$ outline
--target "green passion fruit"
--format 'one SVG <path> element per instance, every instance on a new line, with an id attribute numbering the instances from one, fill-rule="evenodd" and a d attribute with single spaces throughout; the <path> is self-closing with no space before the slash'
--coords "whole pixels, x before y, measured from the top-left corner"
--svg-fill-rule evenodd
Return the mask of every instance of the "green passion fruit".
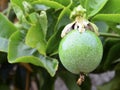
<path id="1" fill-rule="evenodd" d="M 60 60 L 64 67 L 69 71 L 76 74 L 80 74 L 82 71 L 82 73 L 86 73 L 86 74 L 94 70 L 99 64 L 102 58 L 103 51 L 103 47 L 101 41 L 97 35 L 93 32 L 89 30 L 85 30 L 87 31 L 81 33 L 77 30 L 73 30 L 71 31 L 63 38 L 62 39 L 59 46 L 59 54 Z"/>

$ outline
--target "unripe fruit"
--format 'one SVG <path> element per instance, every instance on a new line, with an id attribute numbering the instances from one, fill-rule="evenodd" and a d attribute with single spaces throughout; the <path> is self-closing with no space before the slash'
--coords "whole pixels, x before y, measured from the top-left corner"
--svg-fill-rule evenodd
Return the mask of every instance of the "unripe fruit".
<path id="1" fill-rule="evenodd" d="M 87 73 L 88 73 L 94 70 L 99 64 L 102 58 L 103 49 L 102 44 L 100 40 L 97 35 L 93 32 L 89 30 L 85 30 L 87 31 L 81 33 L 77 30 L 73 30 L 69 32 L 61 41 L 59 47 L 59 56 L 62 63 L 65 68 L 69 71 L 76 74 L 80 74 L 80 72 Z"/>

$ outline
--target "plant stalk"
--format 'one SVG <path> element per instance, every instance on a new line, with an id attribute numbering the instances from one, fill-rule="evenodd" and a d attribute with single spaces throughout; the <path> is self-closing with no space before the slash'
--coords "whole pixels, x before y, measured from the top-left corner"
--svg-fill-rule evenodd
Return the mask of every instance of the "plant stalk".
<path id="1" fill-rule="evenodd" d="M 116 38 L 120 38 L 120 35 L 116 34 L 108 33 L 104 33 L 100 32 L 99 35 L 105 37 L 109 37 Z"/>

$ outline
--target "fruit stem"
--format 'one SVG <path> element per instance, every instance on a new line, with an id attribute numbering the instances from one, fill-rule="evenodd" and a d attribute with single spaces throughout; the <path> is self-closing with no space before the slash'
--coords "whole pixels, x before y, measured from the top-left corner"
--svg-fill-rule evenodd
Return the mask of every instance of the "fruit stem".
<path id="1" fill-rule="evenodd" d="M 120 38 L 120 35 L 116 34 L 109 33 L 105 33 L 99 32 L 99 35 L 105 37 L 111 37 L 116 38 Z"/>
<path id="2" fill-rule="evenodd" d="M 77 79 L 77 84 L 80 86 L 82 83 L 83 81 L 84 83 L 85 77 L 84 73 L 80 73 L 80 76 L 78 80 Z"/>

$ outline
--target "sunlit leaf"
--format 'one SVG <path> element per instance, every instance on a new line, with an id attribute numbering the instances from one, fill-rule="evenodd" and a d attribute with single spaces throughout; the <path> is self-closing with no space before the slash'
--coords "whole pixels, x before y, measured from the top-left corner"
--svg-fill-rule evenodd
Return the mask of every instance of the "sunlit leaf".
<path id="1" fill-rule="evenodd" d="M 24 8 L 22 4 L 22 1 L 24 0 L 11 0 L 11 3 L 15 13 L 17 17 L 20 21 L 23 19 L 25 19 L 24 12 Z"/>
<path id="2" fill-rule="evenodd" d="M 45 55 L 46 51 L 46 40 L 45 40 L 47 28 L 47 21 L 45 12 L 44 12 L 40 14 L 40 17 L 37 13 L 33 13 L 33 15 L 34 17 L 32 22 L 34 22 L 30 29 L 29 30 L 26 37 L 26 44 L 31 47 L 34 48 L 38 49 L 38 50 L 41 54 Z"/>
<path id="3" fill-rule="evenodd" d="M 103 21 L 115 23 L 120 23 L 120 14 L 97 14 L 94 18 L 93 16 L 93 20 Z"/>
<path id="4" fill-rule="evenodd" d="M 69 5 L 70 1 L 71 0 L 51 0 L 57 2 L 65 6 Z"/>
<path id="5" fill-rule="evenodd" d="M 23 6 L 22 3 L 23 0 L 16 0 L 19 2 L 17 2 L 14 0 L 11 1 L 12 7 L 13 9 L 17 17 L 17 18 L 21 24 L 22 27 L 28 29 L 30 27 L 30 23 L 27 21 L 25 11 Z"/>
<path id="6" fill-rule="evenodd" d="M 0 51 L 7 52 L 8 50 L 8 41 L 9 37 L 18 29 L 4 16 L 5 15 L 0 14 Z"/>
<path id="7" fill-rule="evenodd" d="M 80 0 L 80 4 L 85 8 L 85 5 L 87 0 Z"/>
<path id="8" fill-rule="evenodd" d="M 86 0 L 85 5 L 85 9 L 86 7 L 88 17 L 90 17 L 98 13 L 104 6 L 107 2 L 109 0 Z"/>
<path id="9" fill-rule="evenodd" d="M 78 6 L 79 4 L 80 6 L 80 3 L 84 8 L 83 4 L 81 4 L 81 1 L 82 0 L 72 0 L 71 10 L 72 8 L 73 10 L 73 8 Z M 84 0 L 83 0 L 84 2 L 86 1 Z"/>
<path id="10" fill-rule="evenodd" d="M 120 0 L 108 0 L 107 4 L 105 6 L 100 12 L 101 13 L 112 14 L 116 14 L 120 13 L 120 7 L 119 6 Z"/>
<path id="11" fill-rule="evenodd" d="M 45 5 L 49 7 L 57 9 L 65 7 L 63 5 L 57 2 L 48 0 L 38 0 L 40 1 L 36 1 L 32 2 L 33 5 L 38 4 Z"/>
<path id="12" fill-rule="evenodd" d="M 37 49 L 33 49 L 24 44 L 25 34 L 25 32 L 21 30 L 22 31 L 18 31 L 13 34 L 10 38 L 9 46 L 8 57 L 8 61 L 11 63 L 16 63 L 21 62 L 34 64 L 34 65 L 43 67 L 44 68 L 49 72 L 51 76 L 54 76 L 58 66 L 58 61 L 55 59 L 47 57 L 43 57 L 45 56 L 39 54 L 36 50 Z"/>
<path id="13" fill-rule="evenodd" d="M 45 11 L 51 8 L 47 6 L 42 4 L 33 4 L 33 6 L 36 12 L 37 11 Z"/>
<path id="14" fill-rule="evenodd" d="M 13 3 L 20 7 L 23 11 L 24 9 L 24 8 L 22 4 L 23 0 L 11 0 L 12 5 Z"/>
<path id="15" fill-rule="evenodd" d="M 42 29 L 44 36 L 45 37 L 46 37 L 47 29 L 47 25 L 48 21 L 47 20 L 47 16 L 45 11 L 41 11 L 39 18 L 40 25 Z"/>
<path id="16" fill-rule="evenodd" d="M 12 5 L 13 3 L 17 5 L 19 8 L 20 6 L 20 9 L 24 11 L 23 1 L 24 3 L 24 1 L 29 2 L 35 1 L 33 0 L 11 0 Z"/>

